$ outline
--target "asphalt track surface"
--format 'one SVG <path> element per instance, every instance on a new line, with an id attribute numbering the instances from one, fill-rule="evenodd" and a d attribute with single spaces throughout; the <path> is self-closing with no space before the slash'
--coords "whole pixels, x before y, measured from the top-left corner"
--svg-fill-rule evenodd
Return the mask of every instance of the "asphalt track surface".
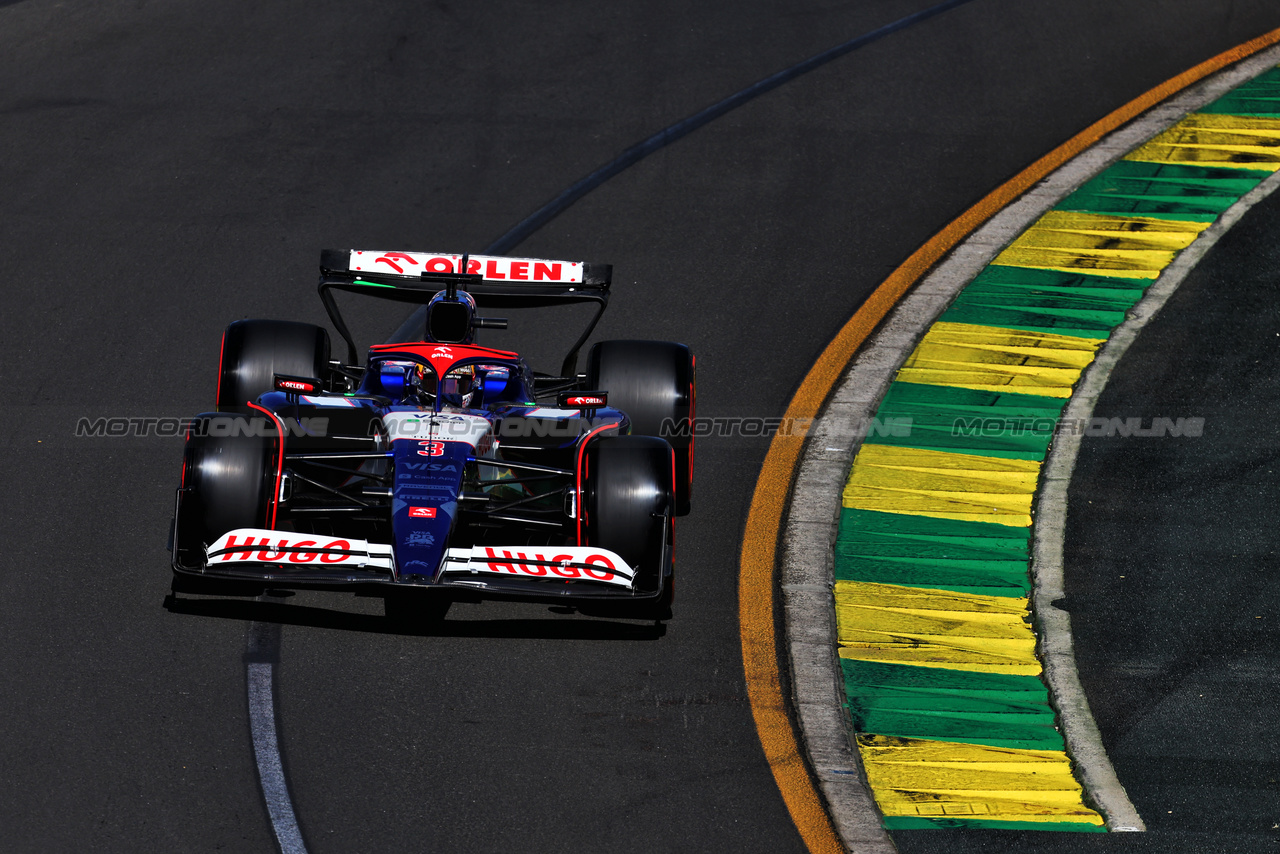
<path id="1" fill-rule="evenodd" d="M 79 416 L 182 417 L 210 407 L 221 327 L 243 316 L 325 321 L 313 289 L 319 250 L 328 247 L 476 250 L 627 146 L 762 78 L 929 3 L 540 4 L 228 3 L 61 4 L 32 0 L 0 6 L 0 246 L 4 247 L 0 377 L 14 394 L 0 417 L 0 459 L 9 483 L 0 526 L 0 851 L 270 851 L 274 846 L 250 750 L 243 660 L 250 620 L 282 623 L 276 690 L 284 763 L 309 851 L 803 850 L 758 745 L 743 682 L 736 609 L 737 542 L 766 441 L 718 437 L 699 446 L 694 514 L 679 523 L 677 616 L 660 631 L 524 605 L 456 605 L 439 636 L 387 632 L 378 600 L 302 593 L 277 603 L 195 600 L 169 609 L 166 535 L 181 450 L 175 438 L 73 438 Z M 1280 25 L 1272 2 L 1028 2 L 978 0 L 836 61 L 745 106 L 613 178 L 517 248 L 518 253 L 613 262 L 616 296 L 597 336 L 685 340 L 699 354 L 699 415 L 778 417 L 809 364 L 865 296 L 914 248 L 999 183 L 1095 119 L 1193 64 Z M 952 834 L 907 834 L 899 845 L 956 851 Z M 395 315 L 359 311 L 370 342 L 394 329 Z M 1104 736 L 1130 731 L 1104 718 Z M 535 363 L 556 351 L 535 341 Z"/>

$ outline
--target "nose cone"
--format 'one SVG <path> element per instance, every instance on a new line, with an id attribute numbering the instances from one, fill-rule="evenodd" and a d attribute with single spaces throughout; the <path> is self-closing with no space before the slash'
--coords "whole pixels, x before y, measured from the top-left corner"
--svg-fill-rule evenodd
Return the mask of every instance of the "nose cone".
<path id="1" fill-rule="evenodd" d="M 421 583 L 435 581 L 457 512 L 457 501 L 467 460 L 473 449 L 468 443 L 407 438 L 394 440 L 395 478 L 393 489 L 392 522 L 398 573 L 403 580 Z"/>

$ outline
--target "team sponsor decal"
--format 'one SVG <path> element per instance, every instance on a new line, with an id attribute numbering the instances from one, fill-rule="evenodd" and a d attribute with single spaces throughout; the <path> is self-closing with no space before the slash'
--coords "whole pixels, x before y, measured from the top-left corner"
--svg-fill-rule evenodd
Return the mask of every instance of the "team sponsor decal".
<path id="1" fill-rule="evenodd" d="M 562 284 L 577 284 L 583 281 L 584 263 L 543 259 L 474 255 L 469 258 L 466 273 L 483 275 L 484 280 Z M 424 273 L 448 274 L 462 272 L 459 268 L 463 257 L 459 254 L 361 251 L 352 250 L 349 257 L 350 271 L 418 276 Z"/>
<path id="2" fill-rule="evenodd" d="M 608 398 L 604 395 L 569 395 L 564 397 L 564 402 L 567 407 L 602 407 L 606 405 Z"/>
<path id="3" fill-rule="evenodd" d="M 427 354 L 433 369 L 438 377 L 445 377 L 453 363 L 466 355 L 464 352 L 455 353 L 454 349 L 447 346 L 435 346 Z"/>
<path id="4" fill-rule="evenodd" d="M 410 507 L 408 514 L 410 518 L 436 518 L 437 511 L 437 507 Z"/>
<path id="5" fill-rule="evenodd" d="M 286 565 L 343 566 L 372 566 L 391 568 L 391 546 L 359 540 L 326 536 L 304 535 L 271 530 L 253 529 L 237 529 L 225 534 L 207 548 L 207 560 L 210 566 L 231 563 L 272 563 Z"/>
<path id="6" fill-rule="evenodd" d="M 566 580 L 590 581 L 630 588 L 634 573 L 624 560 L 614 552 L 596 547 L 559 547 L 535 550 L 525 547 L 493 547 L 486 546 L 467 549 L 449 549 L 444 571 L 452 574 L 469 573 L 485 573 L 512 577 L 535 578 L 551 581 Z"/>
<path id="7" fill-rule="evenodd" d="M 456 475 L 459 470 L 458 466 L 452 463 L 442 462 L 403 462 L 398 468 L 403 471 L 415 475 L 425 476 L 429 479 L 444 479 L 448 476 Z"/>

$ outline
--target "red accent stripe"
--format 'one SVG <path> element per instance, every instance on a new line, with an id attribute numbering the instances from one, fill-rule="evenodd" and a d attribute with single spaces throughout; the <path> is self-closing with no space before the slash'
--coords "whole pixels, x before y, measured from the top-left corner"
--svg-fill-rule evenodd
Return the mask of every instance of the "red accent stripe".
<path id="1" fill-rule="evenodd" d="M 279 432 L 277 470 L 272 499 L 272 507 L 269 528 L 275 529 L 277 516 L 284 455 L 284 435 L 285 431 L 283 423 L 274 413 L 250 401 L 245 401 L 249 406 L 266 414 L 273 420 Z"/>
<path id="2" fill-rule="evenodd" d="M 578 509 L 577 530 L 577 546 L 583 546 L 583 525 L 586 513 L 582 484 L 584 473 L 584 458 L 586 446 L 589 440 L 598 433 L 610 429 L 618 429 L 620 425 L 615 423 L 601 426 L 587 433 L 581 441 L 578 452 L 576 466 L 576 484 Z"/>
<path id="3" fill-rule="evenodd" d="M 184 437 L 184 451 L 182 469 L 180 480 L 180 489 L 185 487 L 185 478 L 187 471 L 187 459 L 185 451 L 185 444 L 190 441 L 192 429 L 194 425 L 193 421 L 189 421 L 187 425 Z"/>

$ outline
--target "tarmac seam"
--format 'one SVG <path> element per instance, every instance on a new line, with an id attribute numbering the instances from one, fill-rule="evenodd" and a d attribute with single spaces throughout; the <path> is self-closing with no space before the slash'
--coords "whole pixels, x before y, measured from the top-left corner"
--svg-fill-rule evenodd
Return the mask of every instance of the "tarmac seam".
<path id="1" fill-rule="evenodd" d="M 902 299 L 855 357 L 805 440 L 784 526 L 779 580 L 794 707 L 802 743 L 841 843 L 850 851 L 868 854 L 895 852 L 867 784 L 865 771 L 851 741 L 852 726 L 846 706 L 838 661 L 834 607 L 834 547 L 845 479 L 873 414 L 896 373 L 925 332 L 961 290 L 1015 237 L 1079 186 L 1141 144 L 1190 113 L 1278 63 L 1280 47 L 1271 47 L 1213 74 L 1157 104 L 1066 162 L 1025 194 L 1008 204 L 962 241 Z M 1050 571 L 1051 548 L 1047 530 L 1036 533 L 1032 564 L 1035 604 L 1043 629 L 1041 644 L 1047 681 L 1058 707 L 1069 752 L 1075 759 L 1086 791 L 1099 806 L 1110 830 L 1142 830 L 1141 820 L 1116 777 L 1079 684 L 1067 615 L 1051 605 L 1061 591 L 1061 517 L 1057 518 L 1057 581 L 1039 576 Z M 1274 176 L 1242 198 L 1183 252 L 1152 287 L 1153 291 L 1176 270 L 1186 272 L 1244 211 L 1280 183 Z M 1065 514 L 1065 490 L 1075 458 L 1055 450 L 1049 460 L 1062 456 L 1065 478 L 1048 472 L 1041 490 L 1061 483 L 1061 509 Z M 1135 318 L 1154 314 L 1149 295 L 1132 310 Z M 1041 496 L 1036 511 L 1052 513 Z M 1048 521 L 1038 515 L 1035 528 Z"/>

